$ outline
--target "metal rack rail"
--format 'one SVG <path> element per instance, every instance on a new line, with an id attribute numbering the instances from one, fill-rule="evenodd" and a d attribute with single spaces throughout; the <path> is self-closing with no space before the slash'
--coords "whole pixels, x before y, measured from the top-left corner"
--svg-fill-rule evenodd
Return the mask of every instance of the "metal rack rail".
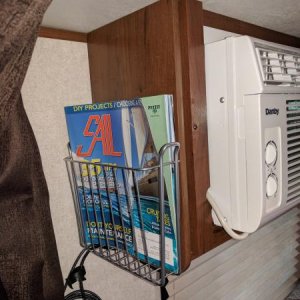
<path id="1" fill-rule="evenodd" d="M 180 146 L 177 142 L 164 145 L 159 152 L 159 163 L 154 166 L 139 169 L 100 163 L 74 160 L 71 153 L 65 160 L 74 201 L 76 215 L 81 246 L 90 249 L 94 254 L 127 271 L 156 285 L 165 286 L 167 276 L 180 273 L 180 226 L 178 157 Z M 168 168 L 171 175 L 174 205 L 169 205 L 164 174 Z M 145 192 L 150 185 L 154 195 L 150 196 Z M 166 152 L 172 160 L 166 162 Z"/>

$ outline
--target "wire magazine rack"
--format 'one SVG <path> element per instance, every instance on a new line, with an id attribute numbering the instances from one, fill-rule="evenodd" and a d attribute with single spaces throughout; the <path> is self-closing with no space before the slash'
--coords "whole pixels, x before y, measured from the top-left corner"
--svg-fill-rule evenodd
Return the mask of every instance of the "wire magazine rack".
<path id="1" fill-rule="evenodd" d="M 166 144 L 160 149 L 158 163 L 145 168 L 132 168 L 96 162 L 81 161 L 73 159 L 69 145 L 69 156 L 64 159 L 66 164 L 74 203 L 80 241 L 81 246 L 91 251 L 96 255 L 118 267 L 152 283 L 161 286 L 165 286 L 167 276 L 180 273 L 180 248 L 179 161 L 178 157 L 180 144 L 176 142 Z M 172 220 L 170 210 L 166 196 L 167 192 L 164 173 L 167 168 L 171 170 L 176 219 Z M 145 208 L 144 202 L 151 203 L 151 199 L 145 199 L 142 191 L 150 187 L 157 189 L 154 206 Z M 151 223 L 155 228 L 156 234 L 149 232 L 149 225 L 145 219 L 145 209 L 156 220 Z M 177 254 L 176 269 L 170 268 L 170 259 L 172 260 L 174 253 L 174 239 L 175 241 L 175 258 Z M 141 185 L 141 174 L 147 179 Z M 172 229 L 173 239 L 169 237 Z M 171 160 L 166 162 L 167 155 Z"/>

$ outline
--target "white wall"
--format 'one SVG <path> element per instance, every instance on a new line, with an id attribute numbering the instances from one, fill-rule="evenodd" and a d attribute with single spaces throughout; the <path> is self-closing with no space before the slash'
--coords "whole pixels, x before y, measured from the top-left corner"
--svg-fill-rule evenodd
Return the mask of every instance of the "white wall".
<path id="1" fill-rule="evenodd" d="M 67 144 L 68 140 L 64 114 L 64 106 L 91 102 L 91 94 L 87 47 L 85 43 L 73 42 L 43 38 L 39 38 L 30 65 L 22 90 L 25 108 L 28 114 L 40 149 L 43 166 L 50 194 L 50 204 L 60 261 L 64 277 L 65 279 L 75 258 L 81 249 L 78 240 L 77 228 L 67 174 L 63 159 L 67 154 Z M 103 300 L 133 299 L 159 299 L 158 294 L 159 290 L 151 285 L 113 266 L 94 255 L 90 255 L 86 260 L 87 278 L 85 288 L 92 290 L 101 296 Z"/>

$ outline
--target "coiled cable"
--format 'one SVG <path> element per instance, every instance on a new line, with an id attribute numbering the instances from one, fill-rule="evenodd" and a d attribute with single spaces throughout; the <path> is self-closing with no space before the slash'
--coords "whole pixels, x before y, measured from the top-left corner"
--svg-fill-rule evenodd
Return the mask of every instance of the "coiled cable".
<path id="1" fill-rule="evenodd" d="M 236 233 L 233 229 L 228 226 L 226 218 L 223 216 L 222 212 L 218 206 L 209 190 L 208 190 L 206 194 L 207 199 L 212 207 L 213 210 L 219 221 L 226 232 L 234 239 L 238 240 L 242 240 L 248 237 L 249 235 L 249 233 L 244 232 L 240 233 Z"/>
<path id="2" fill-rule="evenodd" d="M 101 298 L 96 294 L 88 290 L 83 290 L 83 293 L 81 290 L 78 290 L 74 291 L 65 296 L 64 300 L 74 300 L 78 299 L 95 300 L 101 300 Z"/>
<path id="3" fill-rule="evenodd" d="M 86 274 L 84 266 L 85 259 L 86 259 L 91 250 L 89 249 L 83 249 L 79 254 L 75 260 L 67 278 L 65 283 L 64 290 L 66 291 L 67 287 L 73 288 L 72 284 L 78 281 L 79 283 L 79 290 L 77 290 L 73 291 L 64 297 L 65 300 L 74 300 L 78 299 L 89 300 L 101 300 L 101 299 L 98 295 L 91 291 L 87 290 L 84 289 L 83 285 L 83 281 L 86 280 L 84 276 Z M 76 267 L 79 261 L 80 261 L 79 265 L 80 266 Z"/>

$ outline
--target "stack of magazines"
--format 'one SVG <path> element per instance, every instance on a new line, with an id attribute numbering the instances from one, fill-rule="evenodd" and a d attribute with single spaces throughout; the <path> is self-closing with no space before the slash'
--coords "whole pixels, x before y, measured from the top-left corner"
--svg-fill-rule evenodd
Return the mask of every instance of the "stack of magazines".
<path id="1" fill-rule="evenodd" d="M 82 105 L 77 105 L 65 107 L 65 112 L 71 150 L 73 159 L 82 162 L 74 167 L 77 188 L 78 204 L 83 232 L 84 244 L 125 250 L 130 254 L 155 265 L 160 265 L 160 229 L 158 173 L 159 155 L 160 148 L 167 143 L 175 142 L 173 119 L 173 104 L 171 94 L 157 96 Z M 165 215 L 164 219 L 165 227 L 165 267 L 170 271 L 178 273 L 178 261 L 176 233 L 176 204 L 173 168 L 170 163 L 163 168 L 165 192 Z M 172 161 L 171 152 L 167 151 L 163 161 L 168 162 Z"/>

